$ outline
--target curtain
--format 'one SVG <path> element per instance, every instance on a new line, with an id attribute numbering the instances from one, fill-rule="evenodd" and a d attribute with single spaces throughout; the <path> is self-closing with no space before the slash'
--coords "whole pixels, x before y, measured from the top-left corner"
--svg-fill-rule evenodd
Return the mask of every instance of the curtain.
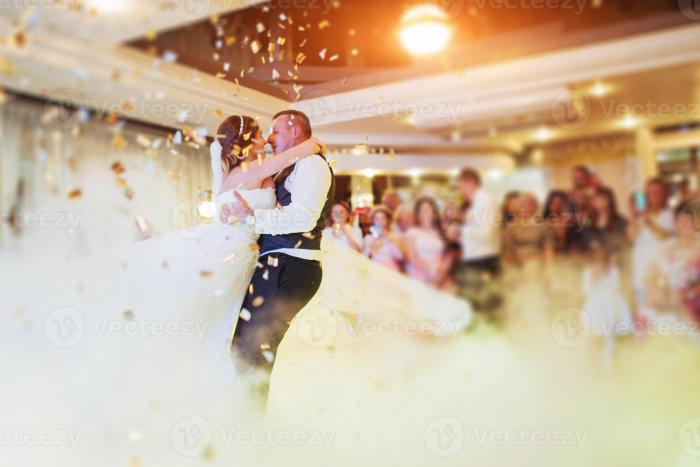
<path id="1" fill-rule="evenodd" d="M 198 147 L 192 142 L 168 144 L 168 136 L 175 133 L 131 122 L 115 121 L 106 123 L 105 118 L 83 111 L 73 111 L 21 98 L 10 98 L 0 109 L 0 212 L 2 216 L 0 227 L 0 250 L 40 248 L 47 242 L 66 241 L 66 247 L 75 254 L 125 244 L 152 234 L 186 227 L 206 221 L 198 215 L 197 207 L 206 201 L 211 182 L 208 147 Z"/>

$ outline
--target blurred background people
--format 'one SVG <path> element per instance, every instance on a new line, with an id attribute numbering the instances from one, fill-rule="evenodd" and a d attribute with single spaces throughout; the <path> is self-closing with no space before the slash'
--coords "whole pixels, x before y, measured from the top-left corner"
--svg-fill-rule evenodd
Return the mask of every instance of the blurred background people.
<path id="1" fill-rule="evenodd" d="M 369 235 L 365 235 L 363 253 L 369 258 L 395 271 L 400 272 L 402 268 L 403 255 L 399 235 L 391 230 L 392 219 L 391 212 L 385 206 L 379 206 L 374 209 L 371 216 L 372 220 L 372 224 Z"/>
<path id="2" fill-rule="evenodd" d="M 458 186 L 460 194 L 469 206 L 465 214 L 461 234 L 461 259 L 457 273 L 461 293 L 472 302 L 476 309 L 487 310 L 493 309 L 498 303 L 499 299 L 495 286 L 495 281 L 501 272 L 500 255 L 500 210 L 497 200 L 482 187 L 481 179 L 476 169 L 466 168 L 461 171 L 458 180 Z"/>
<path id="3" fill-rule="evenodd" d="M 531 263 L 536 263 L 540 264 L 544 261 L 550 262 L 553 252 L 553 235 L 549 226 L 544 221 L 539 213 L 539 204 L 535 196 L 529 193 L 521 193 L 518 198 L 518 210 L 515 220 L 506 226 L 503 232 L 502 248 L 504 260 L 508 265 L 521 268 Z"/>
<path id="4" fill-rule="evenodd" d="M 324 229 L 323 234 L 335 238 L 344 244 L 356 251 L 361 252 L 363 241 L 361 228 L 354 226 L 351 222 L 351 211 L 348 204 L 341 201 L 334 204 L 331 211 L 331 217 L 329 226 Z"/>
<path id="5" fill-rule="evenodd" d="M 667 184 L 661 178 L 653 178 L 647 181 L 644 193 L 637 193 L 634 211 L 629 234 L 634 241 L 632 256 L 632 274 L 635 297 L 639 306 L 647 301 L 645 281 L 650 263 L 657 255 L 662 242 L 675 234 L 674 215 L 668 204 L 669 194 Z"/>
<path id="6" fill-rule="evenodd" d="M 439 288 L 447 289 L 452 285 L 448 274 L 451 267 L 451 258 L 448 253 L 446 240 L 442 227 L 438 208 L 435 200 L 429 197 L 421 197 L 415 202 L 414 213 L 415 225 L 406 233 L 407 256 L 406 271 L 409 277 Z"/>
<path id="7" fill-rule="evenodd" d="M 550 226 L 552 233 L 553 251 L 557 254 L 563 254 L 568 253 L 572 249 L 576 234 L 575 230 L 576 226 L 573 214 L 567 193 L 562 190 L 551 190 L 545 202 L 543 216 L 545 222 Z"/>
<path id="8" fill-rule="evenodd" d="M 640 306 L 643 317 L 652 322 L 659 319 L 678 320 L 686 320 L 700 323 L 700 201 L 695 200 L 683 204 L 674 210 L 678 234 L 661 243 L 650 261 L 644 282 L 645 288 L 648 292 L 645 303 Z"/>

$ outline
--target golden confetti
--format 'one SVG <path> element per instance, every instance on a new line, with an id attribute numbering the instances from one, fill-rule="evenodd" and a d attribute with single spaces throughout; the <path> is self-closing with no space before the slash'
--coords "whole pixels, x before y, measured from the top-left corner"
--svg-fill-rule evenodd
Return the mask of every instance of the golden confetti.
<path id="1" fill-rule="evenodd" d="M 119 177 L 114 181 L 116 181 L 116 185 L 120 188 L 124 188 L 128 185 L 127 184 L 126 180 L 120 177 Z"/>
<path id="2" fill-rule="evenodd" d="M 278 258 L 270 256 L 267 256 L 267 262 L 268 266 L 274 267 L 278 267 Z"/>
<path id="3" fill-rule="evenodd" d="M 325 48 L 319 52 L 319 55 L 322 60 L 325 60 L 327 51 L 327 49 Z"/>
<path id="4" fill-rule="evenodd" d="M 315 239 L 315 235 L 311 232 L 307 232 L 302 234 L 303 238 L 304 237 L 312 240 Z"/>
<path id="5" fill-rule="evenodd" d="M 256 25 L 256 29 L 259 34 L 264 32 L 266 29 L 265 25 L 261 22 L 258 22 Z"/>
<path id="6" fill-rule="evenodd" d="M 230 46 L 236 43 L 237 40 L 235 36 L 228 36 L 224 38 L 224 43 L 225 41 L 226 46 Z"/>
<path id="7" fill-rule="evenodd" d="M 296 63 L 300 65 L 300 63 L 301 65 L 306 58 L 306 55 L 303 53 L 301 52 L 300 51 L 296 57 Z"/>
<path id="8" fill-rule="evenodd" d="M 223 118 L 223 112 L 222 110 L 217 108 L 214 113 L 217 118 Z"/>
<path id="9" fill-rule="evenodd" d="M 155 29 L 152 28 L 148 30 L 146 36 L 147 40 L 151 41 L 155 41 L 158 36 L 158 31 Z"/>
<path id="10" fill-rule="evenodd" d="M 210 271 L 201 271 L 200 274 L 201 277 L 204 278 L 209 278 L 213 276 L 213 273 Z"/>
<path id="11" fill-rule="evenodd" d="M 265 281 L 269 280 L 269 270 L 265 270 L 262 276 Z"/>
<path id="12" fill-rule="evenodd" d="M 134 190 L 127 186 L 124 189 L 124 195 L 128 200 L 132 200 L 134 196 Z"/>
<path id="13" fill-rule="evenodd" d="M 244 308 L 240 311 L 239 316 L 240 318 L 247 322 L 251 320 L 252 315 L 250 311 Z"/>
<path id="14" fill-rule="evenodd" d="M 261 296 L 259 296 L 255 298 L 252 303 L 253 307 L 257 308 L 261 306 L 264 302 L 264 298 Z"/>
<path id="15" fill-rule="evenodd" d="M 302 243 L 302 240 L 298 240 L 294 247 L 295 249 L 300 247 Z"/>
<path id="16" fill-rule="evenodd" d="M 249 246 L 250 250 L 253 252 L 258 252 L 260 248 L 258 244 L 256 243 L 251 243 Z"/>
<path id="17" fill-rule="evenodd" d="M 11 75 L 15 74 L 16 70 L 14 65 L 13 62 L 6 58 L 0 57 L 0 74 Z"/>
<path id="18" fill-rule="evenodd" d="M 161 266 L 163 269 L 167 269 L 169 268 L 169 264 L 168 261 L 164 260 L 161 265 Z"/>
<path id="19" fill-rule="evenodd" d="M 68 193 L 68 198 L 71 200 L 76 200 L 81 198 L 82 196 L 82 190 L 80 189 L 74 189 Z"/>
<path id="20" fill-rule="evenodd" d="M 299 45 L 300 49 L 301 48 L 305 47 L 306 43 L 307 43 L 308 39 L 304 39 Z"/>
<path id="21" fill-rule="evenodd" d="M 202 452 L 202 456 L 205 460 L 209 460 L 213 459 L 214 455 L 214 451 L 212 446 L 211 445 L 207 445 L 203 450 Z"/>
<path id="22" fill-rule="evenodd" d="M 265 344 L 261 344 L 260 347 L 261 351 L 270 350 L 271 348 L 270 344 L 268 343 L 263 343 Z"/>
<path id="23" fill-rule="evenodd" d="M 249 285 L 248 292 L 251 296 L 254 292 L 254 287 L 252 283 L 250 284 Z"/>
<path id="24" fill-rule="evenodd" d="M 284 37 L 278 37 L 277 42 L 278 45 L 283 46 L 286 42 L 286 38 Z"/>
<path id="25" fill-rule="evenodd" d="M 134 314 L 133 310 L 126 310 L 122 313 L 124 318 L 124 319 L 129 321 L 134 319 Z"/>
<path id="26" fill-rule="evenodd" d="M 124 150 L 128 144 L 125 138 L 120 134 L 116 134 L 113 139 L 112 143 L 114 148 L 118 150 Z"/>
<path id="27" fill-rule="evenodd" d="M 236 255 L 235 251 L 234 253 L 231 254 L 224 259 L 223 262 L 231 262 L 235 259 Z"/>
<path id="28" fill-rule="evenodd" d="M 128 467 L 141 467 L 142 465 L 139 459 L 137 458 L 131 458 L 128 463 Z"/>
<path id="29" fill-rule="evenodd" d="M 325 20 L 320 21 L 318 25 L 319 30 L 323 30 L 328 28 L 330 27 L 330 23 L 327 19 L 323 19 Z"/>
<path id="30" fill-rule="evenodd" d="M 256 40 L 254 40 L 251 44 L 250 46 L 253 53 L 253 54 L 257 54 L 260 51 L 261 47 L 260 42 Z"/>

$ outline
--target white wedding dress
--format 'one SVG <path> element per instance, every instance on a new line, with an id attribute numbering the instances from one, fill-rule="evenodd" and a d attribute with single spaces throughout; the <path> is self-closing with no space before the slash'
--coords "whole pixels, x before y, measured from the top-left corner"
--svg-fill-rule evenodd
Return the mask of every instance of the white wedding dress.
<path id="1" fill-rule="evenodd" d="M 250 463 L 230 442 L 221 441 L 225 430 L 258 423 L 257 408 L 248 398 L 249 376 L 237 374 L 227 349 L 251 275 L 259 260 L 255 234 L 249 226 L 223 224 L 217 219 L 189 230 L 177 230 L 122 248 L 100 247 L 100 242 L 127 243 L 134 230 L 134 216 L 156 217 L 164 202 L 145 196 L 128 217 L 115 215 L 124 197 L 103 169 L 87 171 L 81 185 L 86 193 L 80 226 L 71 234 L 42 230 L 38 239 L 27 234 L 13 250 L 3 252 L 0 261 L 0 295 L 5 310 L 0 316 L 0 366 L 3 370 L 1 409 L 3 426 L 42 435 L 75 436 L 76 448 L 32 449 L 21 443 L 1 446 L 8 465 L 110 466 L 143 465 L 230 465 L 235 458 L 243 465 L 255 465 L 255 452 L 249 452 Z M 421 355 L 426 336 L 438 336 L 431 348 L 439 347 L 443 338 L 458 335 L 472 319 L 469 304 L 412 281 L 354 253 L 326 243 L 323 260 L 324 276 L 320 291 L 282 342 L 271 381 L 271 407 L 278 412 L 301 414 L 311 395 L 321 393 L 324 400 L 339 396 L 334 389 L 324 392 L 322 388 L 342 374 L 353 383 L 346 389 L 355 396 L 368 390 L 366 384 L 379 373 L 390 379 L 392 371 L 415 371 L 425 360 L 373 361 L 371 369 L 363 364 L 370 357 L 358 351 L 370 340 L 388 355 L 410 349 Z M 273 188 L 238 191 L 253 208 L 272 208 L 277 204 Z M 134 186 L 135 192 L 164 196 L 167 178 Z M 234 201 L 232 192 L 216 195 L 216 206 Z M 214 193 L 222 184 L 214 162 Z M 68 202 L 54 209 L 76 209 L 81 203 Z M 215 460 L 208 459 L 208 445 L 214 445 Z M 323 324 L 328 315 L 332 319 L 330 330 Z M 371 324 L 387 324 L 375 333 Z M 332 346 L 336 360 L 327 359 Z"/>

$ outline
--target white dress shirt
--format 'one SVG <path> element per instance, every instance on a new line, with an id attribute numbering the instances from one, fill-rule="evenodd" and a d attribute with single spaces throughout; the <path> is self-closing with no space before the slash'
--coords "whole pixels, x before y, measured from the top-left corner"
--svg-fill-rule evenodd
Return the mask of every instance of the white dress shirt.
<path id="1" fill-rule="evenodd" d="M 478 188 L 475 194 L 466 215 L 466 219 L 462 231 L 462 261 L 471 261 L 498 255 L 500 250 L 499 225 L 500 216 L 498 204 L 494 198 L 482 188 Z"/>
<path id="2" fill-rule="evenodd" d="M 275 235 L 295 233 L 305 233 L 314 229 L 322 213 L 332 181 L 331 171 L 325 159 L 317 155 L 299 160 L 293 170 L 284 183 L 285 188 L 291 193 L 291 201 L 289 205 L 272 209 L 258 209 L 254 210 L 256 233 Z M 281 253 L 307 260 L 321 260 L 321 254 L 319 250 L 314 250 L 291 248 L 285 248 L 271 251 L 266 253 Z"/>

